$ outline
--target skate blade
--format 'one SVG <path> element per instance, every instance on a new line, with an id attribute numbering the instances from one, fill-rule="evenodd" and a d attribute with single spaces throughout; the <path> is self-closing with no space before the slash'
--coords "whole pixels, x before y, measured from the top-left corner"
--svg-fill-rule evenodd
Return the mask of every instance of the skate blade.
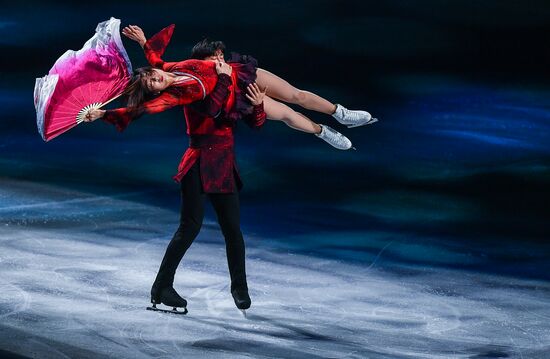
<path id="1" fill-rule="evenodd" d="M 176 309 L 172 309 L 172 310 L 158 308 L 149 306 L 149 307 L 145 308 L 148 310 L 162 312 L 169 313 L 173 314 L 184 315 L 188 313 L 188 311 L 186 307 L 182 307 L 185 309 L 182 311 L 180 311 Z"/>
<path id="2" fill-rule="evenodd" d="M 247 318 L 247 313 L 245 309 L 239 309 L 244 318 Z"/>
<path id="3" fill-rule="evenodd" d="M 347 128 L 353 128 L 362 126 L 367 125 L 374 124 L 372 123 L 378 122 L 378 119 L 376 118 L 371 118 L 371 119 L 365 122 L 358 124 L 347 125 Z"/>

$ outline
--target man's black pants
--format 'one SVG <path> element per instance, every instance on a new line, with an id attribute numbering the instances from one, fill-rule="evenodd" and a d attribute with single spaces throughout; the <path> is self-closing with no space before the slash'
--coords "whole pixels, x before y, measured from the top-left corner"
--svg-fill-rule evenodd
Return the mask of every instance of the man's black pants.
<path id="1" fill-rule="evenodd" d="M 160 289 L 168 286 L 172 286 L 176 270 L 185 253 L 200 231 L 204 215 L 204 200 L 207 195 L 217 215 L 218 221 L 225 239 L 228 265 L 231 279 L 231 289 L 248 289 L 247 285 L 245 267 L 245 249 L 243 237 L 240 228 L 240 220 L 239 197 L 238 192 L 232 193 L 204 193 L 202 187 L 199 168 L 200 168 L 198 160 L 181 180 L 181 196 L 182 202 L 179 227 L 175 233 L 167 248 L 154 284 L 153 286 Z"/>

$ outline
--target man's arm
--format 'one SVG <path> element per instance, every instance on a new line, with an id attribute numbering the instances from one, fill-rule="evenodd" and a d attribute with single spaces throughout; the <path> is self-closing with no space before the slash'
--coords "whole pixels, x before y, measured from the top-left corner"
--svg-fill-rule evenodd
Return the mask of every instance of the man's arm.
<path id="1" fill-rule="evenodd" d="M 267 88 L 267 86 L 264 90 L 260 90 L 259 86 L 255 83 L 251 83 L 247 88 L 247 92 L 246 96 L 250 101 L 253 105 L 253 111 L 251 115 L 247 116 L 243 119 L 248 126 L 254 129 L 260 129 L 264 125 L 266 118 L 266 114 L 264 110 L 263 102 Z"/>
<path id="2" fill-rule="evenodd" d="M 193 109 L 204 116 L 209 117 L 216 117 L 220 114 L 230 92 L 229 88 L 232 82 L 231 73 L 232 75 L 232 67 L 228 64 L 224 62 L 217 62 L 216 69 L 218 76 L 218 80 L 212 92 L 203 101 L 197 102 L 192 105 Z"/>
<path id="3" fill-rule="evenodd" d="M 266 114 L 264 110 L 263 103 L 260 104 L 253 107 L 253 111 L 251 115 L 247 116 L 243 119 L 248 126 L 253 129 L 260 129 L 264 124 L 266 120 Z"/>
<path id="4" fill-rule="evenodd" d="M 220 114 L 230 92 L 229 86 L 231 85 L 231 77 L 225 74 L 221 74 L 218 76 L 218 80 L 213 90 L 204 100 L 196 102 L 191 105 L 193 109 L 200 114 L 206 117 L 210 117 L 215 118 Z"/>

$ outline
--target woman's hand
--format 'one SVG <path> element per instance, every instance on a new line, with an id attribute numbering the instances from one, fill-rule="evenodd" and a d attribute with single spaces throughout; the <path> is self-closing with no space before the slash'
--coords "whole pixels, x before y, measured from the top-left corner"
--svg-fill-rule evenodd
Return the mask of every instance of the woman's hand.
<path id="1" fill-rule="evenodd" d="M 216 61 L 216 71 L 218 75 L 222 74 L 226 74 L 230 76 L 231 76 L 232 72 L 232 67 L 228 64 L 224 62 L 218 61 Z"/>
<path id="2" fill-rule="evenodd" d="M 247 88 L 247 92 L 246 96 L 251 103 L 255 106 L 262 104 L 267 90 L 267 86 L 262 90 L 261 91 L 259 87 L 255 82 L 250 84 L 249 84 Z"/>
<path id="3" fill-rule="evenodd" d="M 91 109 L 87 111 L 87 112 L 84 119 L 84 122 L 92 122 L 99 118 L 103 117 L 104 113 L 105 115 L 105 110 L 97 109 Z"/>
<path id="4" fill-rule="evenodd" d="M 142 48 L 143 48 L 147 40 L 142 29 L 138 26 L 134 25 L 129 25 L 122 30 L 122 34 L 134 41 L 138 42 Z"/>

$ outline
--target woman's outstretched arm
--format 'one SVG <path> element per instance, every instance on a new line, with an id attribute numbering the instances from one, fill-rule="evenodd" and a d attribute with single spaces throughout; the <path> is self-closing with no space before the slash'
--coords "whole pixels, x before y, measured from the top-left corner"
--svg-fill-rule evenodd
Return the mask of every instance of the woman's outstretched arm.
<path id="1" fill-rule="evenodd" d="M 171 38 L 176 24 L 171 24 L 171 25 L 163 29 L 148 39 L 146 37 L 142 29 L 138 26 L 134 25 L 130 25 L 124 28 L 122 32 L 125 36 L 138 43 L 144 51 L 145 56 L 151 66 L 161 69 L 168 72 L 177 62 L 167 62 L 162 59 L 162 57 Z"/>
<path id="2" fill-rule="evenodd" d="M 143 103 L 135 107 L 126 107 L 109 110 L 104 111 L 101 118 L 106 122 L 115 125 L 116 129 L 120 132 L 124 131 L 129 124 L 129 123 L 145 114 L 153 114 L 162 112 L 171 108 L 179 104 L 179 101 L 171 94 L 167 90 L 157 97 L 149 101 Z"/>
<path id="3" fill-rule="evenodd" d="M 114 125 L 119 132 L 123 132 L 129 123 L 145 114 L 153 114 L 162 112 L 179 105 L 186 105 L 203 98 L 202 87 L 197 81 L 191 81 L 185 86 L 174 87 L 164 91 L 158 96 L 135 107 L 126 107 L 109 110 L 90 110 L 85 121 L 90 122 L 100 118 L 106 122 Z"/>

